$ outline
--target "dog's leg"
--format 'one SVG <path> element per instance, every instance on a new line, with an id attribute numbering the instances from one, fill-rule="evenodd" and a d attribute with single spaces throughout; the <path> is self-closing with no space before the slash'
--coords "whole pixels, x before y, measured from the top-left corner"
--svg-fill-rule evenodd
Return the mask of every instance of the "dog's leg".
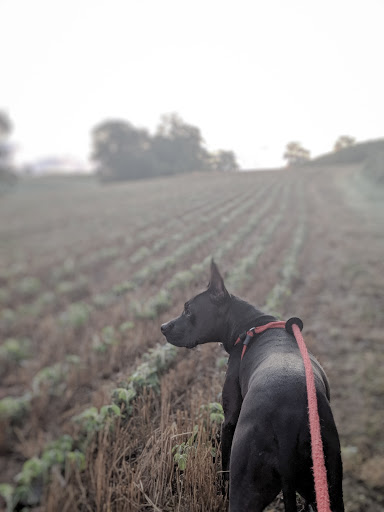
<path id="1" fill-rule="evenodd" d="M 230 456 L 233 438 L 240 412 L 242 403 L 242 399 L 240 387 L 238 380 L 237 375 L 232 373 L 229 367 L 223 389 L 223 400 L 224 420 L 221 431 L 221 442 L 222 464 L 224 482 L 228 480 L 229 476 Z"/>
<path id="2" fill-rule="evenodd" d="M 274 436 L 271 428 L 265 430 L 263 422 L 258 422 L 256 413 L 256 420 L 251 416 L 248 421 L 241 415 L 235 433 L 231 452 L 230 473 L 230 487 L 229 492 L 230 512 L 262 512 L 273 500 L 278 494 L 281 489 L 281 478 L 273 461 L 277 460 L 276 447 L 273 442 Z M 263 435 L 257 435 L 260 431 Z M 243 404 L 243 415 L 245 401 Z M 251 399 L 248 403 L 253 403 Z"/>
<path id="3" fill-rule="evenodd" d="M 294 486 L 289 483 L 290 482 L 284 482 L 283 480 L 282 485 L 283 496 L 284 502 L 285 512 L 297 512 L 296 499 L 296 492 Z"/>
<path id="4" fill-rule="evenodd" d="M 344 512 L 343 494 L 342 485 L 342 463 L 339 446 L 338 437 L 332 440 L 334 446 L 329 447 L 329 438 L 324 447 L 329 489 L 331 510 L 334 512 Z"/>
<path id="5" fill-rule="evenodd" d="M 280 481 L 276 474 L 268 468 L 264 467 L 256 467 L 254 471 L 247 471 L 247 463 L 243 465 L 231 465 L 231 475 L 229 497 L 230 506 L 229 508 L 230 512 L 260 512 L 264 511 L 266 506 L 270 504 L 280 491 Z M 247 461 L 247 453 L 243 458 Z M 292 509 L 285 509 L 290 512 Z"/>
<path id="6" fill-rule="evenodd" d="M 323 401 L 319 401 L 319 410 L 322 420 L 322 427 L 321 432 L 322 436 L 328 484 L 330 503 L 331 512 L 344 512 L 343 494 L 342 485 L 343 472 L 339 438 L 332 412 L 327 403 L 324 405 Z"/>

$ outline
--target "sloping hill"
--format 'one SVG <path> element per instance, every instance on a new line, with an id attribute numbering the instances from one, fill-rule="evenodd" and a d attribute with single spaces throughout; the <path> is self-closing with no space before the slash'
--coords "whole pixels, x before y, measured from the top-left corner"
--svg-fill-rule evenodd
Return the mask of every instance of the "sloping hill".
<path id="1" fill-rule="evenodd" d="M 366 175 L 366 176 L 375 182 L 384 183 L 384 139 L 377 139 L 356 144 L 350 147 L 342 149 L 336 152 L 329 153 L 321 156 L 311 161 L 309 165 L 319 166 L 336 165 L 346 165 L 359 163 L 363 163 L 362 170 Z"/>

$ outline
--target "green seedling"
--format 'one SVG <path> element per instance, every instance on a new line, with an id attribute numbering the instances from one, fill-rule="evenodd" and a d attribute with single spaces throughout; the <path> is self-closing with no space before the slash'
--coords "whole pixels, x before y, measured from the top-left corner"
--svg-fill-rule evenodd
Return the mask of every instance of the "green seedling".
<path id="1" fill-rule="evenodd" d="M 122 333 L 124 333 L 129 330 L 133 329 L 135 326 L 134 322 L 130 321 L 125 321 L 127 322 L 123 322 L 119 327 L 119 331 Z"/>
<path id="2" fill-rule="evenodd" d="M 228 364 L 228 357 L 226 356 L 222 356 L 224 357 L 219 357 L 216 361 L 216 368 L 220 369 L 218 370 L 226 369 Z"/>
<path id="3" fill-rule="evenodd" d="M 221 404 L 217 402 L 212 402 L 206 405 L 202 405 L 200 408 L 199 418 L 203 419 L 208 412 L 209 414 L 209 420 L 211 424 L 216 425 L 221 425 L 224 420 L 224 413 L 223 408 Z"/>
<path id="4" fill-rule="evenodd" d="M 81 426 L 84 433 L 89 434 L 95 432 L 99 430 L 101 426 L 101 420 L 97 408 L 93 406 L 86 409 L 81 413 L 73 417 L 73 421 Z"/>
<path id="5" fill-rule="evenodd" d="M 56 303 L 56 297 L 54 293 L 49 291 L 48 291 L 46 292 L 45 292 L 38 297 L 38 302 L 43 306 L 50 306 Z"/>
<path id="6" fill-rule="evenodd" d="M 10 291 L 5 288 L 0 288 L 0 304 L 4 304 L 8 302 L 10 298 Z"/>
<path id="7" fill-rule="evenodd" d="M 12 328 L 15 324 L 17 320 L 17 316 L 16 312 L 12 309 L 8 308 L 4 308 L 0 313 L 0 328 L 7 329 L 8 329 Z"/>
<path id="8" fill-rule="evenodd" d="M 75 261 L 71 258 L 67 258 L 62 265 L 54 269 L 52 273 L 52 278 L 54 282 L 58 281 L 62 279 L 68 278 L 74 275 L 75 273 Z"/>
<path id="9" fill-rule="evenodd" d="M 21 279 L 16 285 L 16 290 L 19 295 L 24 298 L 30 298 L 34 296 L 39 292 L 41 288 L 41 284 L 40 280 L 36 277 L 29 277 L 29 276 Z"/>
<path id="10" fill-rule="evenodd" d="M 17 310 L 17 315 L 19 318 L 26 317 L 34 318 L 38 317 L 42 313 L 44 309 L 44 305 L 37 300 L 34 301 L 34 302 L 26 304 L 21 304 Z"/>
<path id="11" fill-rule="evenodd" d="M 96 294 L 96 295 L 92 297 L 92 302 L 94 306 L 101 309 L 107 307 L 112 304 L 115 300 L 115 296 L 113 294 L 107 293 L 105 294 Z"/>
<path id="12" fill-rule="evenodd" d="M 151 254 L 150 250 L 145 246 L 143 246 L 133 253 L 129 259 L 130 263 L 136 264 Z"/>
<path id="13" fill-rule="evenodd" d="M 119 251 L 120 250 L 116 247 L 107 247 L 99 250 L 88 257 L 84 259 L 83 264 L 86 265 L 90 265 L 98 263 L 105 262 L 117 256 Z"/>
<path id="14" fill-rule="evenodd" d="M 68 326 L 77 329 L 85 326 L 88 321 L 91 310 L 90 306 L 81 302 L 71 303 L 67 310 L 60 315 L 60 322 L 64 327 Z"/>
<path id="15" fill-rule="evenodd" d="M 118 339 L 116 335 L 115 328 L 112 326 L 107 326 L 102 329 L 101 336 L 104 343 L 108 345 L 112 345 L 117 344 L 119 340 Z"/>
<path id="16" fill-rule="evenodd" d="M 100 415 L 101 421 L 103 424 L 109 419 L 114 419 L 121 416 L 121 412 L 119 407 L 115 404 L 109 404 L 101 407 L 100 411 Z"/>
<path id="17" fill-rule="evenodd" d="M 65 357 L 65 361 L 70 365 L 79 366 L 82 362 L 81 357 L 75 354 L 69 354 Z"/>
<path id="18" fill-rule="evenodd" d="M 0 485 L 0 496 L 2 496 L 6 504 L 6 510 L 7 512 L 11 512 L 13 511 L 16 504 L 15 497 L 15 489 L 13 485 L 4 483 Z"/>
<path id="19" fill-rule="evenodd" d="M 218 428 L 224 420 L 224 413 L 221 404 L 214 402 L 207 404 L 200 407 L 198 418 L 202 423 L 203 430 L 211 431 Z M 198 425 L 195 425 L 192 433 L 187 441 L 176 445 L 171 449 L 174 456 L 174 460 L 180 470 L 185 470 L 186 468 L 188 458 L 192 450 L 196 450 L 197 446 L 199 430 Z M 209 451 L 214 458 L 216 455 L 216 448 L 211 446 Z M 207 418 L 207 413 L 209 414 L 208 419 Z"/>
<path id="20" fill-rule="evenodd" d="M 36 505 L 40 502 L 43 483 L 47 476 L 48 466 L 46 462 L 37 457 L 33 457 L 24 463 L 22 470 L 15 478 L 17 485 L 15 491 L 15 496 L 16 502 L 20 502 L 24 505 L 32 506 Z"/>
<path id="21" fill-rule="evenodd" d="M 30 340 L 26 339 L 22 339 L 8 338 L 0 347 L 0 361 L 19 363 L 30 356 Z"/>
<path id="22" fill-rule="evenodd" d="M 65 385 L 64 381 L 67 373 L 69 369 L 68 363 L 57 363 L 51 366 L 46 367 L 41 370 L 37 373 L 33 379 L 32 384 L 33 394 L 38 395 L 42 388 L 46 388 L 48 393 L 51 395 L 58 396 L 64 391 Z"/>
<path id="23" fill-rule="evenodd" d="M 106 352 L 111 345 L 115 345 L 119 343 L 119 339 L 114 327 L 112 326 L 107 326 L 102 329 L 100 336 L 97 334 L 93 335 L 93 350 L 102 353 Z"/>
<path id="24" fill-rule="evenodd" d="M 0 419 L 6 419 L 4 420 L 14 421 L 21 420 L 28 411 L 29 410 L 32 396 L 29 392 L 19 397 L 6 397 L 0 400 Z"/>
<path id="25" fill-rule="evenodd" d="M 72 299 L 80 298 L 82 296 L 87 295 L 89 291 L 89 287 L 87 278 L 83 276 L 77 276 L 76 280 L 68 281 L 69 280 L 59 282 L 56 288 L 57 295 L 64 295 L 72 297 Z"/>
<path id="26" fill-rule="evenodd" d="M 186 287 L 194 280 L 195 276 L 195 275 L 192 271 L 188 270 L 183 270 L 185 271 L 180 271 L 175 274 L 172 279 L 169 283 L 169 289 L 172 290 L 176 288 L 177 288 L 181 289 Z"/>
<path id="27" fill-rule="evenodd" d="M 89 436 L 102 429 L 105 425 L 109 423 L 113 420 L 121 416 L 121 412 L 119 407 L 115 404 L 109 404 L 102 407 L 99 412 L 96 407 L 91 407 L 86 409 L 81 413 L 73 418 L 73 421 L 81 426 L 83 434 Z"/>
<path id="28" fill-rule="evenodd" d="M 152 367 L 148 362 L 143 362 L 137 369 L 129 378 L 129 383 L 135 388 L 141 389 L 145 387 L 153 389 L 158 392 L 160 388 L 160 382 L 156 367 Z"/>
<path id="29" fill-rule="evenodd" d="M 66 460 L 70 467 L 79 469 L 80 471 L 84 471 L 86 467 L 86 461 L 84 453 L 78 450 L 73 450 L 75 451 L 68 452 L 66 455 Z"/>
<path id="30" fill-rule="evenodd" d="M 198 427 L 196 424 L 191 435 L 186 442 L 181 443 L 176 445 L 172 448 L 172 453 L 174 458 L 174 462 L 178 465 L 179 470 L 184 471 L 186 468 L 188 458 L 191 452 L 196 450 L 196 444 L 198 436 Z"/>
<path id="31" fill-rule="evenodd" d="M 149 300 L 144 306 L 137 302 L 132 303 L 131 306 L 134 311 L 134 313 L 137 318 L 154 319 L 161 313 L 167 310 L 171 306 L 172 302 L 171 295 L 168 290 L 162 290 Z"/>
<path id="32" fill-rule="evenodd" d="M 122 296 L 133 290 L 134 290 L 135 286 L 133 282 L 129 281 L 125 281 L 115 286 L 114 286 L 112 290 L 113 294 L 117 296 Z"/>
<path id="33" fill-rule="evenodd" d="M 130 415 L 132 411 L 131 401 L 136 397 L 136 390 L 132 388 L 117 388 L 112 391 L 112 402 L 120 408 L 124 405 L 124 415 L 125 417 Z"/>

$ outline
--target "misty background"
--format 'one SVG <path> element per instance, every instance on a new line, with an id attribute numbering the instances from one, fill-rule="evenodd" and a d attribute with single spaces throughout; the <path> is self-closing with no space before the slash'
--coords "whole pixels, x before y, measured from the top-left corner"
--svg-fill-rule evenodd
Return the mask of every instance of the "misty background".
<path id="1" fill-rule="evenodd" d="M 176 113 L 189 125 L 199 128 L 204 149 L 211 154 L 221 150 L 234 152 L 239 167 L 247 169 L 282 166 L 285 146 L 291 141 L 298 141 L 315 156 L 331 150 L 339 135 L 351 135 L 358 141 L 380 137 L 382 133 L 384 75 L 380 66 L 383 41 L 382 23 L 384 6 L 380 1 L 370 0 L 366 2 L 328 1 L 317 3 L 301 1 L 240 2 L 212 1 L 208 2 L 152 1 L 90 0 L 59 2 L 40 0 L 34 2 L 2 0 L 0 4 L 2 61 L 2 78 L 0 86 L 0 109 L 7 113 L 14 126 L 10 142 L 17 165 L 58 157 L 79 168 L 89 169 L 89 156 L 93 153 L 91 131 L 105 120 L 123 120 L 154 136 L 164 114 Z"/>

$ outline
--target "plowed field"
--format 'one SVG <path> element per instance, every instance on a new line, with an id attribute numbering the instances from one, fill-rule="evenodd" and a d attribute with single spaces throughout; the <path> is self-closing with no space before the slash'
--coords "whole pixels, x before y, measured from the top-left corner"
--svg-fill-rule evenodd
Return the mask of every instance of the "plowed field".
<path id="1" fill-rule="evenodd" d="M 220 345 L 204 345 L 192 350 L 176 349 L 164 344 L 159 325 L 180 313 L 186 300 L 206 287 L 212 255 L 218 264 L 229 291 L 284 319 L 297 315 L 303 319 L 306 344 L 322 363 L 331 382 L 331 401 L 343 448 L 345 504 L 348 512 L 377 512 L 384 509 L 384 297 L 384 267 L 383 194 L 367 182 L 358 165 L 233 174 L 199 174 L 103 187 L 85 178 L 47 178 L 21 182 L 13 192 L 0 198 L 0 482 L 13 485 L 0 487 L 10 509 L 24 506 L 46 511 L 227 511 L 227 502 L 221 493 L 219 436 L 221 388 L 225 377 L 226 355 Z M 279 497 L 268 510 L 284 510 Z"/>

